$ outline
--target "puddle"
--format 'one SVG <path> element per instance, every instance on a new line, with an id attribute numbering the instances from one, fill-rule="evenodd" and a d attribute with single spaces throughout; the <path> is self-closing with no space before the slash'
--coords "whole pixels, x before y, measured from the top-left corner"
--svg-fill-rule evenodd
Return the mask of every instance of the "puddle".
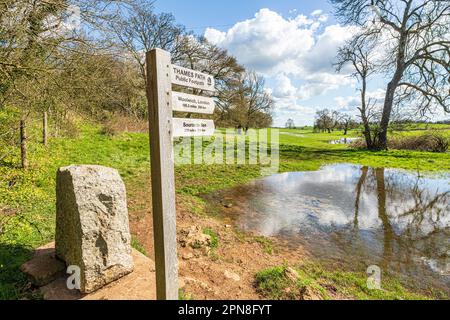
<path id="1" fill-rule="evenodd" d="M 286 135 L 296 137 L 304 138 L 305 136 L 304 134 L 300 134 L 285 132 L 280 133 L 283 135 Z"/>
<path id="2" fill-rule="evenodd" d="M 380 267 L 384 273 L 394 274 L 415 287 L 424 289 L 432 287 L 450 293 L 450 176 L 443 178 L 426 177 L 406 171 L 387 169 L 376 169 L 351 165 L 332 165 L 315 172 L 301 172 L 280 174 L 256 181 L 249 184 L 208 196 L 209 200 L 230 202 L 234 205 L 223 209 L 224 214 L 233 219 L 239 228 L 265 236 L 278 237 L 288 242 L 290 246 L 303 246 L 316 258 L 326 263 L 338 263 L 360 271 L 365 271 L 368 266 L 375 265 Z"/>
<path id="3" fill-rule="evenodd" d="M 342 139 L 330 141 L 329 144 L 335 145 L 344 144 L 348 145 L 360 140 L 362 139 L 360 138 L 342 138 Z"/>

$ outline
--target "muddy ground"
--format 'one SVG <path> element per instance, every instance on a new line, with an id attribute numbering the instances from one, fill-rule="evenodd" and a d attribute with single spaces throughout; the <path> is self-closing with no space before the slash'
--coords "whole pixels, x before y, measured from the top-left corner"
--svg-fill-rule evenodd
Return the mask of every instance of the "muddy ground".
<path id="1" fill-rule="evenodd" d="M 177 228 L 179 241 L 183 239 L 189 231 L 210 229 L 217 233 L 219 239 L 217 248 L 210 249 L 201 245 L 194 249 L 189 245 L 184 246 L 179 242 L 178 246 L 180 285 L 184 292 L 184 297 L 201 300 L 218 299 L 222 300 L 235 299 L 255 300 L 264 298 L 257 292 L 255 284 L 255 274 L 263 269 L 280 265 L 284 263 L 290 264 L 297 263 L 305 258 L 307 254 L 301 247 L 296 250 L 289 248 L 276 239 L 262 239 L 250 234 L 242 233 L 233 226 L 231 220 L 194 213 L 190 210 L 195 204 L 189 205 L 190 198 L 182 196 L 177 196 Z M 147 255 L 153 259 L 154 255 L 150 188 L 150 177 L 146 174 L 140 181 L 145 183 L 138 184 L 128 183 L 128 197 L 131 231 L 136 240 L 143 246 Z"/>

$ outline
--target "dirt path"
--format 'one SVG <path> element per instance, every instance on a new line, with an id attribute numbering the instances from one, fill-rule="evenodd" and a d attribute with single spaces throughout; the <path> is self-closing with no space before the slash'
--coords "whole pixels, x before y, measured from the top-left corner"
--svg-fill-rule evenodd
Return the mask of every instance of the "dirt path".
<path id="1" fill-rule="evenodd" d="M 196 299 L 247 299 L 252 300 L 261 299 L 255 288 L 254 281 L 255 274 L 265 268 L 277 266 L 284 263 L 297 263 L 305 258 L 306 254 L 301 248 L 297 250 L 283 249 L 288 247 L 274 239 L 258 241 L 256 237 L 238 232 L 229 221 L 203 216 L 189 212 L 189 198 L 177 197 L 177 226 L 179 239 L 194 226 L 201 230 L 208 229 L 212 230 L 218 235 L 219 244 L 217 249 L 212 249 L 208 252 L 203 248 L 194 249 L 189 246 L 184 247 L 179 244 L 178 251 L 180 266 L 180 283 L 187 296 Z M 128 196 L 131 231 L 133 235 L 145 249 L 149 257 L 153 258 L 154 254 L 151 210 L 150 183 L 150 178 L 148 174 L 138 179 L 140 183 L 128 183 Z"/>

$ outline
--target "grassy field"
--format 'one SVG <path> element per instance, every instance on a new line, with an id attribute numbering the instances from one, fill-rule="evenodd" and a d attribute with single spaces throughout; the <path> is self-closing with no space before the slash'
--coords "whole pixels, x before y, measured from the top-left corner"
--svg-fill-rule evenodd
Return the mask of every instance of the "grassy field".
<path id="1" fill-rule="evenodd" d="M 75 164 L 94 164 L 117 168 L 128 186 L 149 169 L 149 150 L 148 135 L 139 133 L 126 133 L 111 137 L 102 134 L 101 127 L 87 124 L 82 126 L 80 137 L 52 139 L 46 149 L 34 139 L 30 141 L 30 170 L 24 171 L 19 168 L 19 151 L 11 148 L 12 153 L 0 163 L 0 299 L 15 299 L 27 296 L 28 292 L 27 281 L 19 270 L 20 265 L 28 259 L 33 249 L 54 239 L 55 213 L 55 182 L 56 172 L 59 167 Z M 450 172 L 450 154 L 445 154 L 399 151 L 373 152 L 351 149 L 345 145 L 330 145 L 329 141 L 343 138 L 342 133 L 316 134 L 308 130 L 281 130 L 280 143 L 281 171 L 294 171 L 315 170 L 326 164 L 337 163 L 353 163 L 377 167 L 399 168 L 434 173 Z M 200 194 L 237 185 L 261 176 L 260 166 L 254 165 L 233 166 L 221 165 L 209 166 L 203 165 L 176 167 L 176 177 L 177 193 L 195 200 L 186 202 L 188 206 L 200 200 Z M 347 137 L 357 137 L 357 132 L 351 132 Z M 0 152 L 9 151 L 6 146 Z"/>

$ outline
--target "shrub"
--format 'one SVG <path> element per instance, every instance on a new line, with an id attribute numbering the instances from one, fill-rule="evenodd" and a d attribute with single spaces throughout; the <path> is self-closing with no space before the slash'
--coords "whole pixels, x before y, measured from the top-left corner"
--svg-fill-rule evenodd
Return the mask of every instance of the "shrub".
<path id="1" fill-rule="evenodd" d="M 448 152 L 450 145 L 449 139 L 441 134 L 437 133 L 430 133 L 418 136 L 402 137 L 394 137 L 389 139 L 388 144 L 389 149 L 402 150 L 419 151 L 428 152 L 443 153 Z M 351 147 L 357 149 L 363 149 L 367 148 L 366 140 L 362 139 L 351 144 Z"/>
<path id="2" fill-rule="evenodd" d="M 61 132 L 62 136 L 66 137 L 67 138 L 77 138 L 79 137 L 81 132 L 77 123 L 73 120 L 65 120 L 65 121 L 60 127 Z"/>
<path id="3" fill-rule="evenodd" d="M 408 150 L 430 152 L 438 152 L 443 153 L 449 151 L 449 140 L 444 136 L 438 133 L 424 134 L 426 135 L 407 137 L 399 137 L 390 139 L 389 143 L 389 147 L 393 149 L 400 150 Z"/>
<path id="4" fill-rule="evenodd" d="M 366 139 L 360 139 L 356 140 L 350 144 L 350 147 L 356 149 L 365 149 L 367 148 L 367 144 L 365 140 Z"/>
<path id="5" fill-rule="evenodd" d="M 113 136 L 120 133 L 124 132 L 133 133 L 143 133 L 148 132 L 148 123 L 146 120 L 138 119 L 134 117 L 127 116 L 121 115 L 112 115 L 109 120 L 105 121 L 102 132 L 103 135 Z"/>

